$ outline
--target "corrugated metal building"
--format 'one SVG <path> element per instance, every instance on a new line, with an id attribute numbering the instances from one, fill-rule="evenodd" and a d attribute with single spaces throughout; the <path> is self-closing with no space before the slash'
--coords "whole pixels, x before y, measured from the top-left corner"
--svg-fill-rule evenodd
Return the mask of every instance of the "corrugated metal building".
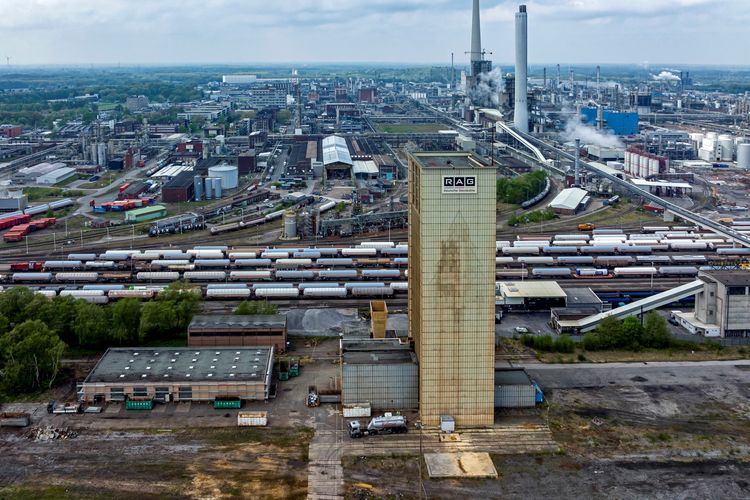
<path id="1" fill-rule="evenodd" d="M 503 369 L 495 371 L 495 408 L 531 408 L 535 407 L 536 401 L 536 390 L 531 380 L 525 370 L 521 369 Z"/>
<path id="2" fill-rule="evenodd" d="M 552 209 L 555 213 L 567 215 L 573 215 L 579 210 L 585 208 L 589 202 L 590 198 L 585 190 L 578 188 L 567 188 L 562 191 L 549 203 L 548 207 Z"/>
<path id="3" fill-rule="evenodd" d="M 407 344 L 401 344 L 397 339 L 380 339 L 358 340 L 341 340 L 342 360 L 342 403 L 348 405 L 369 404 L 372 408 L 385 410 L 396 409 L 414 409 L 419 407 L 419 376 L 416 357 Z"/>
<path id="4" fill-rule="evenodd" d="M 194 194 L 194 176 L 192 171 L 184 171 L 165 184 L 162 189 L 162 200 L 167 203 L 184 202 L 191 200 Z"/>
<path id="5" fill-rule="evenodd" d="M 153 206 L 136 209 L 126 212 L 125 217 L 125 222 L 140 222 L 157 219 L 166 216 L 167 212 L 166 208 L 162 205 L 155 205 Z"/>
<path id="6" fill-rule="evenodd" d="M 82 384 L 80 395 L 85 402 L 104 401 L 122 401 L 128 398 L 148 398 L 164 401 L 211 401 L 218 397 L 235 397 L 245 400 L 263 400 L 268 398 L 274 360 L 274 347 L 255 347 L 251 348 L 235 347 L 226 349 L 213 347 L 204 349 L 188 348 L 109 348 Z"/>
<path id="7" fill-rule="evenodd" d="M 285 315 L 195 315 L 188 328 L 188 346 L 265 346 L 274 345 L 277 351 L 285 351 L 287 339 L 287 321 Z"/>

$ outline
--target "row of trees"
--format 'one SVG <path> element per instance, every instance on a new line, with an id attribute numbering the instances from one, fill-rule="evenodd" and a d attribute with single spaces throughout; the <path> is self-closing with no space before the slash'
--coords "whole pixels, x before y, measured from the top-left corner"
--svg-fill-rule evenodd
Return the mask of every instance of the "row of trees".
<path id="1" fill-rule="evenodd" d="M 623 349 L 636 351 L 646 348 L 653 348 L 660 349 L 670 347 L 676 343 L 671 334 L 664 318 L 657 313 L 652 311 L 646 315 L 644 325 L 636 316 L 630 316 L 621 321 L 611 316 L 602 320 L 595 331 L 588 333 L 583 337 L 582 344 L 583 348 L 590 351 L 602 350 Z"/>
<path id="2" fill-rule="evenodd" d="M 500 202 L 512 204 L 519 204 L 533 197 L 542 192 L 546 183 L 547 173 L 541 170 L 538 170 L 527 174 L 512 178 L 505 177 L 498 179 L 496 184 L 497 200 Z"/>

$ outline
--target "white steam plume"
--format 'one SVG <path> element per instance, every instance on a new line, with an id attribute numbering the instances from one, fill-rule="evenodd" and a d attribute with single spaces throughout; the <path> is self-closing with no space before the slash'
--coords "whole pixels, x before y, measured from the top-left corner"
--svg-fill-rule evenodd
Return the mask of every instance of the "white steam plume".
<path id="1" fill-rule="evenodd" d="M 489 106 L 497 108 L 500 103 L 500 94 L 503 88 L 502 72 L 500 68 L 496 67 L 491 71 L 487 73 L 480 73 L 476 86 L 469 91 L 469 99 L 481 106 Z"/>
<path id="2" fill-rule="evenodd" d="M 560 134 L 566 142 L 571 142 L 577 139 L 581 140 L 582 145 L 597 145 L 601 147 L 612 148 L 621 148 L 625 146 L 616 136 L 599 130 L 584 123 L 579 113 L 574 113 L 572 117 L 567 121 L 564 131 Z"/>
<path id="3" fill-rule="evenodd" d="M 679 81 L 681 80 L 679 76 L 669 71 L 662 71 L 657 75 L 652 75 L 652 78 L 657 81 Z"/>

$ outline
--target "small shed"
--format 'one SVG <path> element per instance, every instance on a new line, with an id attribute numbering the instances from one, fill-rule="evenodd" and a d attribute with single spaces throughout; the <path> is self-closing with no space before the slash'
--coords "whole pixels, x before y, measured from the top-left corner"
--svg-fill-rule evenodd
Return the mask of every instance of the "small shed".
<path id="1" fill-rule="evenodd" d="M 522 369 L 499 369 L 495 371 L 495 408 L 533 408 L 536 404 L 536 388 L 526 372 Z"/>

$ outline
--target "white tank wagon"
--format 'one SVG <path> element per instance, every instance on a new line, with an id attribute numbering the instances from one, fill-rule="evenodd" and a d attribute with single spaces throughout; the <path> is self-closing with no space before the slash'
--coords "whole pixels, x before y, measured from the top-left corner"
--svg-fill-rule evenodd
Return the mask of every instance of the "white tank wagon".
<path id="1" fill-rule="evenodd" d="M 394 292 L 392 288 L 384 286 L 382 287 L 357 287 L 351 288 L 351 292 L 352 296 L 383 297 L 392 296 Z"/>
<path id="2" fill-rule="evenodd" d="M 657 274 L 657 270 L 655 267 L 647 266 L 634 266 L 632 267 L 614 267 L 613 274 L 617 277 L 647 276 L 653 276 Z"/>
<path id="3" fill-rule="evenodd" d="M 52 273 L 21 272 L 22 273 L 14 273 L 10 276 L 13 282 L 51 282 L 53 277 Z"/>
<path id="4" fill-rule="evenodd" d="M 298 298 L 300 291 L 296 288 L 290 287 L 292 288 L 261 288 L 254 290 L 255 296 L 261 298 L 275 299 L 294 298 Z"/>
<path id="5" fill-rule="evenodd" d="M 146 299 L 150 299 L 155 296 L 155 292 L 152 290 L 128 290 L 124 289 L 122 290 L 111 290 L 107 292 L 107 296 L 111 299 L 123 299 L 127 298 Z"/>
<path id="6" fill-rule="evenodd" d="M 136 280 L 141 281 L 178 281 L 180 277 L 180 272 L 167 271 L 165 272 L 138 272 L 136 275 Z"/>
<path id="7" fill-rule="evenodd" d="M 698 274 L 698 268 L 694 266 L 663 266 L 658 268 L 658 274 L 664 276 L 694 276 Z"/>
<path id="8" fill-rule="evenodd" d="M 55 274 L 55 281 L 60 282 L 96 282 L 99 278 L 99 274 L 95 272 L 59 272 Z"/>
<path id="9" fill-rule="evenodd" d="M 206 290 L 206 297 L 210 299 L 244 299 L 248 298 L 252 295 L 252 291 L 248 288 L 234 288 L 230 289 L 216 288 L 211 288 Z"/>
<path id="10" fill-rule="evenodd" d="M 192 281 L 225 281 L 227 277 L 226 272 L 222 271 L 191 271 L 183 273 L 184 279 Z"/>
<path id="11" fill-rule="evenodd" d="M 58 261 L 48 260 L 50 261 L 45 261 L 43 266 L 45 270 L 73 270 L 82 269 L 83 265 L 82 261 L 78 260 L 66 260 Z"/>
<path id="12" fill-rule="evenodd" d="M 261 258 L 259 259 L 238 259 L 234 261 L 234 268 L 264 268 L 271 267 L 272 263 L 271 259 Z"/>
<path id="13" fill-rule="evenodd" d="M 536 268 L 532 269 L 532 276 L 545 278 L 548 277 L 560 277 L 562 278 L 571 276 L 572 272 L 570 268 L 563 268 L 560 267 L 556 268 Z"/>
<path id="14" fill-rule="evenodd" d="M 303 297 L 321 297 L 342 298 L 347 296 L 347 292 L 346 288 L 342 287 L 328 287 L 324 288 L 320 287 L 314 287 L 312 288 L 303 288 L 302 293 Z"/>
<path id="15" fill-rule="evenodd" d="M 272 279 L 272 271 L 231 271 L 229 275 L 229 279 L 233 281 L 252 281 L 261 280 L 268 281 Z"/>

